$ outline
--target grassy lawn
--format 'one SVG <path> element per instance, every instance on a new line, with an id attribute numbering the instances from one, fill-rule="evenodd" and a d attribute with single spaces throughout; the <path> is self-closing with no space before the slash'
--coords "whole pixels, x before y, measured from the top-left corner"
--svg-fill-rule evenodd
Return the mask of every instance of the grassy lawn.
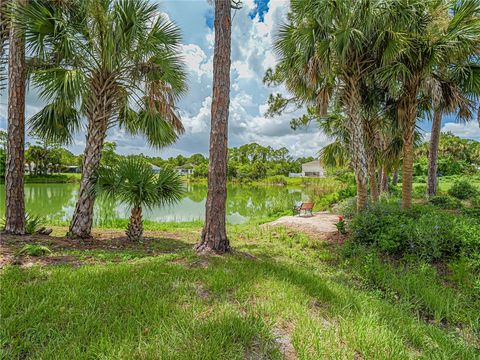
<path id="1" fill-rule="evenodd" d="M 283 229 L 270 229 L 252 225 L 231 226 L 229 232 L 235 253 L 222 257 L 198 257 L 190 248 L 199 237 L 199 224 L 149 232 L 143 244 L 126 244 L 120 231 L 103 231 L 95 242 L 71 245 L 61 238 L 34 237 L 24 241 L 47 246 L 53 253 L 41 258 L 25 257 L 18 259 L 23 265 L 10 265 L 1 270 L 1 358 L 14 359 L 312 359 L 401 359 L 416 358 L 473 359 L 479 357 L 478 302 L 472 302 L 471 288 L 455 282 L 454 273 L 445 274 L 430 265 L 412 265 L 407 269 L 384 262 L 371 254 L 359 254 L 346 260 L 339 255 L 338 238 L 326 240 L 317 239 Z M 23 245 L 15 238 L 6 238 L 4 247 L 13 257 Z M 60 234 L 65 230 L 60 228 L 55 231 Z"/>

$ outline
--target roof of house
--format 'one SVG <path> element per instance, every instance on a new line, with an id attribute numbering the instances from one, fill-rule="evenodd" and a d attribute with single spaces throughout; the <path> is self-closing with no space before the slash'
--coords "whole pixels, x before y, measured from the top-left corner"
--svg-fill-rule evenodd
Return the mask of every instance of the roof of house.
<path id="1" fill-rule="evenodd" d="M 322 167 L 322 166 L 319 160 L 315 160 L 305 163 L 303 163 L 302 166 L 306 165 L 309 166 L 309 165 L 312 166 L 317 166 Z"/>
<path id="2" fill-rule="evenodd" d="M 154 170 L 161 170 L 161 168 L 155 165 L 151 164 L 151 168 Z"/>

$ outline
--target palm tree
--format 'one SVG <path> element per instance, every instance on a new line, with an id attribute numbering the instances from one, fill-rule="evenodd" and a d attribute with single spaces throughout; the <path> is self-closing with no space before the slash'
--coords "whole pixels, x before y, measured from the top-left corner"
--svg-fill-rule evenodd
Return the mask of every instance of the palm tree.
<path id="1" fill-rule="evenodd" d="M 50 0 L 33 0 L 25 12 L 26 33 L 30 52 L 35 55 L 31 62 L 35 67 L 31 80 L 40 90 L 40 95 L 50 103 L 31 119 L 31 128 L 34 133 L 47 139 L 70 141 L 74 132 L 79 128 L 82 114 L 88 121 L 79 197 L 69 229 L 70 236 L 85 238 L 90 237 L 93 217 L 94 194 L 91 190 L 94 184 L 93 177 L 99 165 L 108 128 L 118 125 L 132 134 L 143 134 L 151 146 L 160 147 L 173 143 L 184 130 L 181 122 L 175 111 L 175 103 L 186 89 L 185 74 L 179 51 L 181 37 L 178 28 L 161 13 L 157 4 L 153 4 L 146 0 L 73 0 L 66 2 Z"/>
<path id="2" fill-rule="evenodd" d="M 208 186 L 205 222 L 200 241 L 196 246 L 197 252 L 209 252 L 224 253 L 230 251 L 230 246 L 226 231 L 227 164 L 228 150 L 228 123 L 230 96 L 231 36 L 231 7 L 238 8 L 239 4 L 230 0 L 214 0 L 215 18 L 214 24 L 215 30 L 214 60 L 213 65 L 213 91 L 211 111 L 211 123 L 208 176 Z"/>
<path id="3" fill-rule="evenodd" d="M 291 3 L 291 10 L 288 23 L 282 26 L 275 44 L 280 60 L 277 70 L 290 92 L 305 102 L 315 104 L 320 115 L 325 114 L 331 97 L 338 97 L 345 110 L 347 124 L 345 124 L 350 136 L 349 150 L 357 182 L 357 207 L 360 211 L 367 206 L 367 190 L 368 168 L 363 119 L 361 114 L 362 98 L 361 90 L 362 82 L 370 73 L 375 63 L 375 53 L 380 51 L 378 38 L 381 33 L 380 22 L 383 10 L 382 1 L 363 0 L 359 1 L 343 0 L 339 1 L 319 0 L 299 0 Z"/>
<path id="4" fill-rule="evenodd" d="M 463 65 L 459 73 L 455 67 L 449 70 L 442 69 L 440 73 L 434 74 L 427 86 L 428 95 L 432 99 L 433 117 L 431 136 L 428 157 L 428 165 L 427 196 L 435 196 L 437 192 L 437 182 L 438 154 L 441 128 L 442 116 L 445 113 L 457 112 L 457 118 L 462 121 L 468 121 L 473 120 L 473 115 L 475 111 L 475 102 L 478 101 L 480 94 L 480 65 L 468 63 Z"/>
<path id="5" fill-rule="evenodd" d="M 26 4 L 26 0 L 15 0 L 13 3 L 10 22 L 9 39 L 9 52 L 8 56 L 9 60 L 8 109 L 8 130 L 6 173 L 5 178 L 6 200 L 6 209 L 5 232 L 13 234 L 17 234 L 21 235 L 25 233 L 25 220 L 24 183 L 24 153 L 25 131 L 25 112 L 26 78 L 27 75 L 25 57 L 25 36 L 23 31 L 20 26 L 19 15 L 18 9 Z"/>
<path id="6" fill-rule="evenodd" d="M 97 174 L 97 182 L 94 188 L 94 193 L 125 204 L 131 208 L 131 215 L 126 234 L 129 240 L 134 241 L 142 240 L 143 232 L 142 207 L 151 208 L 155 206 L 164 206 L 173 204 L 181 200 L 184 191 L 182 181 L 179 175 L 173 170 L 167 169 L 162 169 L 157 175 L 153 170 L 151 165 L 143 159 L 138 157 L 128 157 L 120 162 L 112 168 L 100 168 Z"/>
<path id="7" fill-rule="evenodd" d="M 434 73 L 436 69 L 460 64 L 470 57 L 478 54 L 480 43 L 480 2 L 476 0 L 453 1 L 419 0 L 410 2 L 407 7 L 404 1 L 390 2 L 388 14 L 385 18 L 392 28 L 390 36 L 385 43 L 386 50 L 382 62 L 382 68 L 378 71 L 377 76 L 381 83 L 388 86 L 393 94 L 398 95 L 398 118 L 402 127 L 403 135 L 402 203 L 402 208 L 410 208 L 412 203 L 412 189 L 414 146 L 414 137 L 420 94 Z"/>

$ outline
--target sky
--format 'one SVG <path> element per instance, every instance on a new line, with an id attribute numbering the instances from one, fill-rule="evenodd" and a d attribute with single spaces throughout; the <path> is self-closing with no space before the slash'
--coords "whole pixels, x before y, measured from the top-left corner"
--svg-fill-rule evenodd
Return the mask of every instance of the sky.
<path id="1" fill-rule="evenodd" d="M 229 148 L 252 142 L 276 148 L 286 146 L 294 156 L 315 156 L 319 149 L 329 143 L 329 139 L 312 124 L 309 128 L 295 131 L 289 127 L 290 119 L 301 112 L 286 114 L 272 118 L 265 118 L 268 95 L 273 92 L 287 93 L 281 88 L 267 88 L 262 82 L 266 69 L 275 66 L 276 60 L 272 45 L 278 27 L 285 20 L 289 4 L 289 0 L 243 0 L 243 8 L 233 12 L 232 41 L 231 97 L 229 125 Z M 146 155 L 168 157 L 180 154 L 187 156 L 196 153 L 208 154 L 212 84 L 212 73 L 214 33 L 213 28 L 214 15 L 213 8 L 206 0 L 167 0 L 159 2 L 161 10 L 181 28 L 183 35 L 181 51 L 187 68 L 189 91 L 177 105 L 186 131 L 175 144 L 160 150 L 150 148 L 142 137 L 133 137 L 118 128 L 110 129 L 107 140 L 117 142 L 117 150 L 123 154 L 137 154 L 142 153 Z M 480 125 L 475 121 L 465 125 L 456 123 L 453 116 L 445 116 L 442 131 L 451 131 L 462 137 L 480 140 Z M 43 104 L 36 94 L 35 89 L 28 89 L 26 116 L 30 117 L 42 108 Z M 1 93 L 0 98 L 0 129 L 6 129 L 7 105 L 6 93 Z M 76 154 L 82 153 L 85 143 L 85 134 L 82 130 L 75 137 L 75 142 L 69 148 Z M 429 122 L 421 122 L 420 126 L 425 130 L 425 138 L 429 137 Z"/>

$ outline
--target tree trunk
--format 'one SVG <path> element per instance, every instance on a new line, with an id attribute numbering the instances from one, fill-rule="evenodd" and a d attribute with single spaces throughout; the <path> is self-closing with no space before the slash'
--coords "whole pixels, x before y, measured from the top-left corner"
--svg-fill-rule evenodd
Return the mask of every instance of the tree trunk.
<path id="1" fill-rule="evenodd" d="M 15 24 L 15 19 L 11 23 L 9 46 L 9 85 L 8 92 L 9 96 L 8 107 L 8 128 L 7 153 L 5 183 L 6 197 L 6 210 L 5 233 L 24 235 L 25 231 L 25 213 L 24 190 L 24 153 L 25 131 L 25 103 L 26 81 L 25 46 L 24 35 Z M 18 0 L 19 5 L 26 4 L 25 0 Z"/>
<path id="2" fill-rule="evenodd" d="M 398 184 L 398 178 L 399 174 L 398 169 L 395 169 L 395 170 L 392 177 L 392 184 L 393 186 L 397 186 Z"/>
<path id="3" fill-rule="evenodd" d="M 430 197 L 436 195 L 437 191 L 437 184 L 438 156 L 438 152 L 441 129 L 442 115 L 442 111 L 437 108 L 434 111 L 434 113 L 431 136 L 429 150 L 428 176 L 427 185 L 427 195 Z"/>
<path id="4" fill-rule="evenodd" d="M 86 101 L 86 109 L 88 121 L 88 126 L 86 144 L 83 156 L 82 170 L 82 174 L 79 193 L 79 198 L 70 225 L 68 235 L 72 237 L 77 237 L 82 239 L 91 237 L 91 231 L 93 220 L 93 213 L 95 198 L 92 190 L 95 185 L 95 173 L 99 167 L 104 143 L 109 121 L 114 113 L 118 88 L 115 81 L 115 78 L 108 73 L 102 73 L 100 72 L 93 75 L 91 83 L 91 94 Z"/>
<path id="5" fill-rule="evenodd" d="M 215 41 L 213 71 L 213 91 L 211 113 L 211 123 L 208 180 L 208 191 L 206 203 L 206 214 L 205 223 L 200 241 L 196 246 L 197 252 L 210 252 L 223 253 L 230 250 L 229 241 L 226 234 L 226 204 L 227 190 L 226 186 L 227 176 L 227 151 L 228 121 L 230 97 L 231 33 L 231 0 L 215 0 Z"/>
<path id="6" fill-rule="evenodd" d="M 143 227 L 142 212 L 142 208 L 140 207 L 133 207 L 131 211 L 131 214 L 130 219 L 126 233 L 127 236 L 129 240 L 134 241 L 139 241 L 142 239 L 143 235 Z"/>
<path id="7" fill-rule="evenodd" d="M 94 176 L 100 164 L 103 146 L 107 129 L 107 121 L 103 118 L 96 120 L 93 119 L 89 120 L 86 143 L 83 160 L 81 181 L 80 185 L 79 196 L 70 226 L 68 235 L 72 237 L 77 237 L 83 239 L 91 237 L 91 231 L 93 220 L 93 213 L 95 197 L 92 191 L 95 184 Z"/>
<path id="8" fill-rule="evenodd" d="M 367 207 L 368 199 L 368 190 L 367 183 L 368 171 L 366 151 L 365 146 L 364 125 L 360 113 L 361 98 L 358 87 L 358 81 L 351 79 L 347 84 L 346 95 L 348 99 L 347 106 L 348 120 L 349 124 L 348 129 L 350 137 L 350 151 L 352 155 L 352 159 L 353 167 L 355 172 L 357 188 L 357 210 L 360 211 Z"/>
<path id="9" fill-rule="evenodd" d="M 376 174 L 376 169 L 375 162 L 373 159 L 369 159 L 368 169 L 369 175 L 370 194 L 371 198 L 374 203 L 378 202 L 379 198 L 379 191 L 377 179 Z"/>
<path id="10" fill-rule="evenodd" d="M 402 125 L 403 135 L 403 156 L 402 179 L 402 209 L 410 209 L 412 205 L 413 173 L 414 151 L 414 136 L 416 124 L 417 106 L 417 88 L 416 83 L 410 83 L 407 88 L 407 94 L 400 100 L 398 110 L 398 117 Z"/>
<path id="11" fill-rule="evenodd" d="M 381 172 L 380 189 L 380 193 L 388 193 L 388 174 L 385 168 L 386 167 L 382 167 Z"/>

